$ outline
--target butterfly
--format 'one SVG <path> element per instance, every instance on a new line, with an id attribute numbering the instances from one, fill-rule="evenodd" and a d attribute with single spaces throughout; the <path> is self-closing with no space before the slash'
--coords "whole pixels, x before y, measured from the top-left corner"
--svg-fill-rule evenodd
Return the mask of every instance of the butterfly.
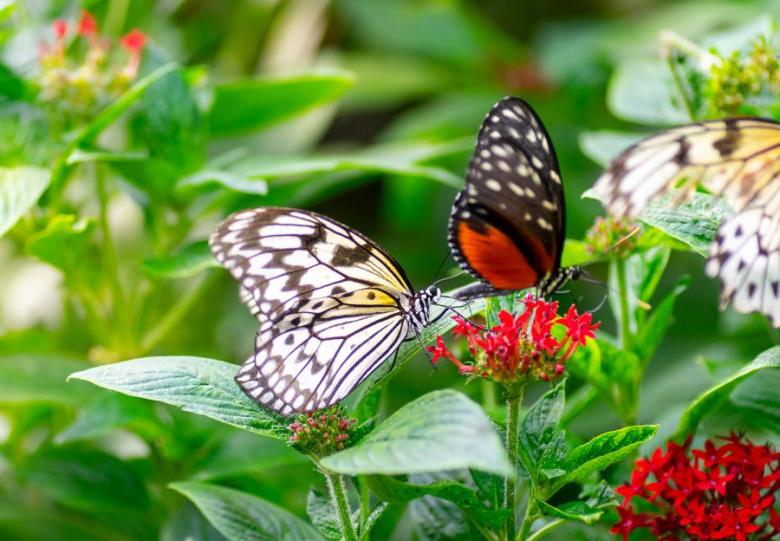
<path id="1" fill-rule="evenodd" d="M 240 368 L 236 380 L 247 395 L 260 404 L 285 416 L 327 407 L 341 400 L 380 366 L 411 333 L 418 334 L 431 322 L 431 305 L 439 300 L 441 293 L 434 285 L 416 293 L 399 263 L 378 245 L 357 231 L 319 213 L 289 208 L 259 208 L 237 212 L 220 223 L 210 238 L 210 246 L 215 257 L 241 285 L 241 298 L 259 321 L 254 353 Z"/>
<path id="2" fill-rule="evenodd" d="M 565 237 L 565 204 L 559 166 L 551 140 L 539 118 L 528 103 L 516 97 L 506 97 L 493 106 L 481 125 L 475 149 L 468 168 L 466 185 L 457 195 L 450 215 L 448 241 L 453 257 L 460 266 L 481 281 L 457 292 L 454 297 L 462 299 L 501 294 L 536 286 L 542 297 L 557 291 L 567 280 L 578 278 L 581 272 L 579 267 L 561 268 L 561 259 Z"/>
<path id="3" fill-rule="evenodd" d="M 719 226 L 717 236 L 712 243 L 705 269 L 708 276 L 721 278 L 721 309 L 731 303 L 736 311 L 746 313 L 757 311 L 769 317 L 775 327 L 780 326 L 780 123 L 763 118 L 732 118 L 684 125 L 647 137 L 631 146 L 614 159 L 594 185 L 594 192 L 610 213 L 618 217 L 638 217 L 653 198 L 673 193 L 673 202 L 678 204 L 688 200 L 697 189 L 703 189 L 723 199 L 735 212 Z"/>

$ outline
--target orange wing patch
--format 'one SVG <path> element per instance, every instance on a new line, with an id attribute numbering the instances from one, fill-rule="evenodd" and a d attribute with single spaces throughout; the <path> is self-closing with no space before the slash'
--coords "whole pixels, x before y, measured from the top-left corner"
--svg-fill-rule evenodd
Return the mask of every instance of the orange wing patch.
<path id="1" fill-rule="evenodd" d="M 496 289 L 518 290 L 534 286 L 539 280 L 539 275 L 525 256 L 508 236 L 493 226 L 487 225 L 485 233 L 476 231 L 465 222 L 458 223 L 457 240 L 463 255 L 472 268 Z"/>

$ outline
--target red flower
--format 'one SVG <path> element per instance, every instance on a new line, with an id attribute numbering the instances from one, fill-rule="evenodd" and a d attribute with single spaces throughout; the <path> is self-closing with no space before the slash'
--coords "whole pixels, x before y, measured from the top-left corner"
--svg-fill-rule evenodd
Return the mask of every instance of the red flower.
<path id="1" fill-rule="evenodd" d="M 62 40 L 66 37 L 68 30 L 69 26 L 67 21 L 60 19 L 58 19 L 53 22 L 53 29 L 56 37 L 58 41 Z"/>
<path id="2" fill-rule="evenodd" d="M 515 316 L 504 310 L 498 314 L 499 324 L 488 330 L 480 329 L 466 320 L 457 316 L 453 318 L 456 323 L 453 335 L 466 338 L 469 352 L 474 359 L 474 364 L 465 364 L 449 351 L 441 337 L 437 337 L 437 345 L 426 348 L 433 354 L 433 363 L 445 357 L 455 364 L 461 373 L 472 374 L 505 383 L 523 379 L 534 378 L 547 381 L 558 377 L 564 372 L 564 364 L 579 346 L 584 345 L 587 339 L 594 336 L 594 331 L 599 327 L 599 323 L 593 324 L 591 313 L 578 314 L 575 307 L 570 308 L 565 317 L 557 316 L 558 303 L 536 299 L 529 295 L 524 301 L 525 307 L 523 312 Z M 563 331 L 563 338 L 557 338 L 552 332 L 557 328 Z"/>
<path id="3" fill-rule="evenodd" d="M 83 10 L 78 25 L 78 34 L 84 36 L 89 36 L 93 35 L 97 33 L 97 24 L 94 18 L 90 12 L 86 10 Z"/>
<path id="4" fill-rule="evenodd" d="M 143 48 L 145 44 L 146 38 L 145 34 L 138 29 L 134 29 L 121 38 L 121 44 L 130 54 L 138 54 Z"/>
<path id="5" fill-rule="evenodd" d="M 776 491 L 780 490 L 780 455 L 767 445 L 761 446 L 755 445 L 741 435 L 732 434 L 719 446 L 707 439 L 702 450 L 690 450 L 690 437 L 682 446 L 669 442 L 666 452 L 658 448 L 649 459 L 637 459 L 631 482 L 618 488 L 617 493 L 625 498 L 618 509 L 619 519 L 611 531 L 625 540 L 634 529 L 648 528 L 658 539 L 697 540 L 768 540 L 780 534 L 780 517 L 774 509 Z M 637 513 L 634 508 L 641 499 L 641 508 L 648 512 Z"/>

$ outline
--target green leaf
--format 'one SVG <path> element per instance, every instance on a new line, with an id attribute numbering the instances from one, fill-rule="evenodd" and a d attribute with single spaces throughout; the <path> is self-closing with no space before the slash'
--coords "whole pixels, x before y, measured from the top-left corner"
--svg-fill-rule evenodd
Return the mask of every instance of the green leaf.
<path id="1" fill-rule="evenodd" d="M 88 219 L 79 219 L 72 215 L 57 215 L 52 217 L 44 230 L 37 233 L 30 237 L 25 248 L 28 253 L 62 271 L 69 277 L 74 277 L 96 276 L 85 268 L 85 257 L 89 249 L 95 225 L 95 221 Z"/>
<path id="2" fill-rule="evenodd" d="M 90 365 L 86 362 L 52 356 L 24 354 L 0 356 L 0 403 L 35 402 L 48 402 L 75 405 L 80 405 L 94 394 L 90 388 L 80 384 L 74 386 L 66 383 L 68 375 L 77 370 L 82 370 Z"/>
<path id="3" fill-rule="evenodd" d="M 557 506 L 553 506 L 538 499 L 536 503 L 546 516 L 559 518 L 564 520 L 581 522 L 585 524 L 594 524 L 600 519 L 604 512 L 603 510 L 597 509 L 590 506 L 585 502 L 579 501 L 571 501 Z"/>
<path id="4" fill-rule="evenodd" d="M 672 75 L 668 67 L 658 60 L 632 60 L 623 63 L 615 70 L 609 85 L 607 100 L 610 111 L 616 116 L 622 119 L 653 126 L 689 123 L 691 119 L 684 107 L 679 106 L 680 101 Z"/>
<path id="5" fill-rule="evenodd" d="M 543 469 L 555 469 L 565 456 L 566 449 L 563 431 L 559 427 L 561 417 L 565 404 L 565 381 L 561 381 L 553 388 L 548 391 L 534 403 L 522 419 L 520 429 L 520 457 L 526 470 L 536 484 L 539 480 Z"/>
<path id="6" fill-rule="evenodd" d="M 179 482 L 169 486 L 189 498 L 219 532 L 231 541 L 281 541 L 322 540 L 322 536 L 310 525 L 283 509 L 256 496 L 232 489 L 195 482 Z"/>
<path id="7" fill-rule="evenodd" d="M 775 346 L 759 354 L 755 359 L 715 385 L 706 390 L 695 399 L 681 415 L 675 435 L 675 439 L 682 439 L 695 431 L 699 423 L 706 413 L 715 409 L 718 404 L 727 397 L 730 392 L 735 389 L 738 384 L 758 371 L 767 368 L 780 368 L 780 346 Z"/>
<path id="8" fill-rule="evenodd" d="M 334 71 L 328 72 L 324 71 L 303 74 L 290 77 L 273 77 L 251 80 L 244 80 L 218 85 L 214 89 L 214 100 L 210 113 L 209 121 L 211 134 L 215 136 L 236 135 L 268 127 L 314 108 L 334 101 L 341 97 L 354 83 L 354 77 L 346 72 Z"/>
<path id="9" fill-rule="evenodd" d="M 671 292 L 659 303 L 655 307 L 650 316 L 641 328 L 637 336 L 635 350 L 642 363 L 648 362 L 660 344 L 673 319 L 673 312 L 676 300 L 688 287 L 690 283 L 690 278 L 685 276 L 680 278 Z"/>
<path id="10" fill-rule="evenodd" d="M 181 68 L 177 68 L 170 71 L 152 83 L 142 95 L 136 127 L 138 137 L 143 141 L 151 158 L 161 160 L 170 165 L 177 179 L 181 174 L 189 173 L 199 168 L 205 159 L 205 142 L 203 122 L 191 89 L 188 85 Z M 146 49 L 144 53 L 144 64 L 155 68 L 168 62 L 159 48 L 153 46 Z"/>
<path id="11" fill-rule="evenodd" d="M 50 178 L 49 171 L 43 168 L 26 166 L 9 167 L 0 167 L 0 236 L 6 233 L 38 200 L 49 184 Z"/>
<path id="12" fill-rule="evenodd" d="M 111 431 L 131 425 L 150 424 L 154 422 L 154 411 L 150 404 L 121 395 L 113 394 L 104 394 L 99 396 L 79 409 L 76 419 L 72 423 L 56 436 L 55 442 L 61 444 L 104 436 Z"/>
<path id="13" fill-rule="evenodd" d="M 359 536 L 360 541 L 368 541 L 370 538 L 370 532 L 389 507 L 388 502 L 381 502 L 373 509 L 367 518 Z"/>
<path id="14" fill-rule="evenodd" d="M 156 69 L 136 82 L 121 96 L 109 105 L 78 133 L 69 145 L 69 150 L 74 150 L 77 146 L 91 141 L 125 112 L 140 99 L 150 86 L 177 68 L 176 64 L 170 63 Z"/>
<path id="15" fill-rule="evenodd" d="M 470 530 L 466 513 L 457 507 L 454 503 L 432 496 L 424 496 L 411 502 L 409 508 L 414 529 L 417 534 L 416 538 L 420 541 L 467 541 L 475 538 Z"/>
<path id="16" fill-rule="evenodd" d="M 478 405 L 461 393 L 449 389 L 429 393 L 404 406 L 388 418 L 355 446 L 322 459 L 323 466 L 335 472 L 351 474 L 392 474 L 441 471 L 462 468 L 472 468 L 504 475 L 513 474 L 500 438 L 493 424 Z"/>
<path id="17" fill-rule="evenodd" d="M 196 275 L 207 269 L 219 266 L 211 253 L 208 242 L 204 240 L 188 244 L 170 256 L 152 258 L 145 261 L 143 265 L 144 271 L 152 277 L 160 279 L 173 279 L 188 278 Z"/>
<path id="18" fill-rule="evenodd" d="M 732 213 L 729 207 L 719 198 L 696 192 L 690 202 L 683 203 L 675 207 L 671 206 L 669 197 L 662 197 L 650 203 L 642 214 L 641 220 L 649 225 L 657 228 L 670 237 L 682 243 L 701 255 L 706 257 L 711 243 L 715 238 L 721 223 Z"/>
<path id="19" fill-rule="evenodd" d="M 401 481 L 389 476 L 379 475 L 372 475 L 365 478 L 371 490 L 382 500 L 392 503 L 405 503 L 428 495 L 449 501 L 455 504 L 477 522 L 496 528 L 500 526 L 505 519 L 506 514 L 505 510 L 494 508 L 486 505 L 475 491 L 461 482 L 451 479 L 444 479 L 428 483 L 417 483 Z M 410 477 L 421 481 L 420 473 Z"/>
<path id="20" fill-rule="evenodd" d="M 448 170 L 430 163 L 436 158 L 456 154 L 466 154 L 473 147 L 473 141 L 469 138 L 442 143 L 393 143 L 364 148 L 350 153 L 337 153 L 325 155 L 286 156 L 270 156 L 254 157 L 237 162 L 231 168 L 237 175 L 264 179 L 271 182 L 275 179 L 344 172 L 382 173 L 425 178 L 459 190 L 463 185 L 462 175 L 453 173 Z"/>
<path id="21" fill-rule="evenodd" d="M 604 130 L 606 131 L 594 131 L 584 132 L 580 134 L 579 143 L 580 148 L 585 155 L 600 166 L 605 167 L 619 154 L 631 145 L 648 134 L 639 134 Z"/>
<path id="22" fill-rule="evenodd" d="M 268 410 L 262 408 L 246 396 L 233 379 L 239 367 L 232 364 L 206 358 L 182 356 L 147 357 L 104 366 L 100 366 L 74 373 L 68 379 L 84 380 L 105 388 L 132 396 L 154 400 L 179 407 L 188 412 L 198 414 L 247 431 L 284 440 L 290 435 L 286 423 Z"/>
<path id="23" fill-rule="evenodd" d="M 189 500 L 181 508 L 174 512 L 162 526 L 160 530 L 160 541 L 225 541 L 225 537 L 216 530 L 195 507 Z"/>
<path id="24" fill-rule="evenodd" d="M 195 188 L 203 186 L 216 185 L 235 192 L 259 195 L 264 195 L 268 193 L 268 188 L 267 184 L 264 180 L 257 178 L 248 178 L 242 175 L 238 175 L 231 172 L 215 169 L 205 169 L 179 180 L 177 186 L 181 189 Z"/>
<path id="25" fill-rule="evenodd" d="M 329 497 L 321 493 L 319 490 L 312 488 L 308 493 L 306 509 L 309 517 L 312 523 L 327 541 L 337 541 L 342 538 L 339 520 L 335 509 Z"/>
<path id="26" fill-rule="evenodd" d="M 253 474 L 263 471 L 269 471 L 284 465 L 309 463 L 309 459 L 293 449 L 284 441 L 268 438 L 259 438 L 254 434 L 243 431 L 232 431 L 228 436 L 220 439 L 215 448 L 209 455 L 192 466 L 193 480 L 208 481 L 247 474 Z"/>
<path id="27" fill-rule="evenodd" d="M 740 409 L 747 410 L 747 414 L 756 425 L 761 426 L 775 433 L 780 435 L 780 397 L 776 391 L 780 386 L 780 370 L 771 370 L 761 373 L 760 377 L 752 377 L 743 382 L 734 389 L 730 396 L 731 401 Z"/>
<path id="28" fill-rule="evenodd" d="M 600 434 L 569 452 L 564 463 L 565 475 L 554 482 L 551 489 L 545 492 L 548 497 L 556 492 L 565 485 L 572 482 L 582 481 L 596 471 L 603 470 L 608 466 L 623 459 L 646 441 L 653 437 L 657 430 L 657 426 L 651 425 L 638 425 L 626 427 L 621 429 Z"/>
<path id="29" fill-rule="evenodd" d="M 31 458 L 20 466 L 19 473 L 24 483 L 45 492 L 62 506 L 84 511 L 146 510 L 151 502 L 143 479 L 128 464 L 109 454 L 97 451 L 49 448 Z"/>

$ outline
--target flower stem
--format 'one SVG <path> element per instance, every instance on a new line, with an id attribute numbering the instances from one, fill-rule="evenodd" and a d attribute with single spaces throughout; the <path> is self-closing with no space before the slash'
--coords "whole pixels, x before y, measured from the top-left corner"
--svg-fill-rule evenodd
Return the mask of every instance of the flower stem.
<path id="1" fill-rule="evenodd" d="M 509 460 L 515 474 L 517 469 L 519 450 L 519 436 L 520 412 L 524 389 L 521 384 L 510 389 L 506 402 L 506 444 Z M 504 496 L 504 505 L 508 512 L 506 524 L 506 537 L 508 541 L 514 539 L 516 523 L 517 499 L 516 475 L 510 475 L 505 479 Z"/>
<path id="2" fill-rule="evenodd" d="M 536 541 L 551 531 L 555 529 L 565 523 L 566 521 L 562 519 L 557 519 L 547 524 L 543 527 L 530 536 L 528 537 L 526 541 Z"/>
<path id="3" fill-rule="evenodd" d="M 518 541 L 528 541 L 531 528 L 536 518 L 536 507 L 533 500 L 534 496 L 533 491 L 530 491 L 524 516 L 518 533 L 516 539 Z"/>
<path id="4" fill-rule="evenodd" d="M 618 292 L 620 307 L 619 336 L 620 345 L 623 350 L 629 349 L 629 344 L 631 336 L 630 308 L 629 307 L 626 272 L 627 272 L 625 260 L 619 257 L 615 262 L 615 271 L 617 276 Z"/>
<path id="5" fill-rule="evenodd" d="M 342 533 L 344 541 L 357 541 L 358 538 L 351 521 L 351 517 L 347 499 L 345 486 L 341 475 L 333 473 L 321 468 L 321 470 L 326 479 L 332 502 L 338 513 Z"/>

